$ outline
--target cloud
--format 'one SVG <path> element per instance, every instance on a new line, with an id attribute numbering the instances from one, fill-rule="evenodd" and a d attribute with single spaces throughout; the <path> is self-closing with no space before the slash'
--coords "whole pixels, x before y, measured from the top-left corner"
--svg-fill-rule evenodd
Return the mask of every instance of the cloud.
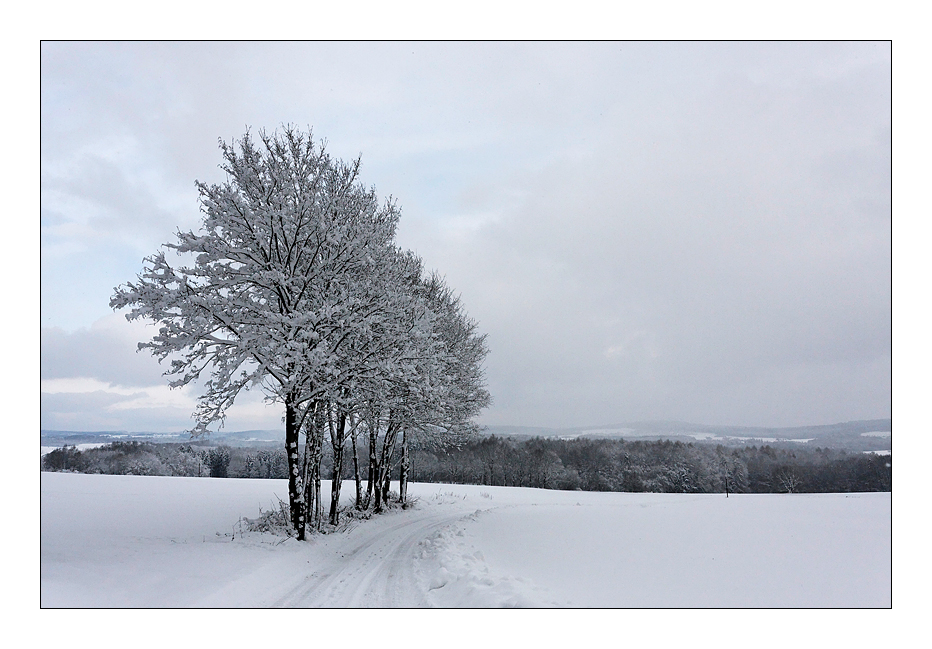
<path id="1" fill-rule="evenodd" d="M 397 197 L 403 212 L 398 241 L 445 275 L 489 337 L 487 373 L 495 404 L 482 418 L 487 423 L 550 425 L 601 424 L 635 418 L 685 418 L 711 423 L 806 424 L 890 414 L 891 184 L 890 46 L 885 43 L 46 43 L 42 45 L 42 248 L 42 377 L 87 377 L 129 389 L 163 385 L 158 364 L 134 347 L 145 335 L 112 319 L 102 321 L 113 286 L 139 272 L 141 257 L 171 238 L 176 227 L 197 227 L 196 180 L 219 181 L 217 138 L 240 137 L 245 127 L 273 129 L 283 122 L 312 125 L 339 158 L 363 157 L 363 181 Z"/>
<path id="2" fill-rule="evenodd" d="M 148 386 L 140 389 L 111 384 L 90 378 L 46 379 L 41 382 L 41 392 L 49 398 L 51 403 L 61 404 L 65 403 L 76 404 L 83 399 L 97 399 L 98 406 L 110 411 L 169 408 L 179 408 L 191 412 L 195 405 L 190 386 L 172 389 L 165 385 Z"/>
<path id="3" fill-rule="evenodd" d="M 512 176 L 508 183 L 519 200 L 494 220 L 482 221 L 482 201 L 443 223 L 422 229 L 420 247 L 435 254 L 427 263 L 441 265 L 490 335 L 489 375 L 497 407 L 484 418 L 489 423 L 533 422 L 539 425 L 567 425 L 677 416 L 726 423 L 793 425 L 890 412 L 890 222 L 889 111 L 867 88 L 856 88 L 852 76 L 882 86 L 889 71 L 881 66 L 838 77 L 821 77 L 791 86 L 725 75 L 678 107 L 682 114 L 614 132 L 586 155 L 566 156 L 541 169 Z M 475 228 L 457 227 L 472 214 L 477 215 Z"/>
<path id="4" fill-rule="evenodd" d="M 179 389 L 170 389 L 161 365 L 146 351 L 135 353 L 137 343 L 153 336 L 153 326 L 138 322 L 126 322 L 122 314 L 118 313 L 99 319 L 92 327 L 69 332 L 54 328 L 42 328 L 41 367 L 41 419 L 44 430 L 118 430 L 168 432 L 192 429 L 194 423 L 191 416 L 195 409 L 199 386 L 193 384 Z M 237 430 L 281 428 L 281 405 L 265 403 L 261 389 L 243 393 L 227 414 L 226 428 Z"/>
<path id="5" fill-rule="evenodd" d="M 44 382 L 53 379 L 94 379 L 101 383 L 132 387 L 150 386 L 168 383 L 161 374 L 168 368 L 160 363 L 147 351 L 137 352 L 137 343 L 151 339 L 155 332 L 152 326 L 140 322 L 128 323 L 122 314 L 113 313 L 98 320 L 89 328 L 81 328 L 71 332 L 55 327 L 41 329 L 41 345 L 40 354 L 41 376 Z"/>
<path id="6" fill-rule="evenodd" d="M 164 432 L 179 431 L 192 428 L 193 422 L 190 416 L 193 409 L 193 399 L 186 395 L 178 394 L 166 395 L 167 387 L 155 386 L 133 392 L 114 386 L 107 385 L 104 389 L 89 391 L 68 391 L 42 392 L 40 402 L 42 430 L 92 431 L 101 430 L 123 430 L 145 432 Z"/>

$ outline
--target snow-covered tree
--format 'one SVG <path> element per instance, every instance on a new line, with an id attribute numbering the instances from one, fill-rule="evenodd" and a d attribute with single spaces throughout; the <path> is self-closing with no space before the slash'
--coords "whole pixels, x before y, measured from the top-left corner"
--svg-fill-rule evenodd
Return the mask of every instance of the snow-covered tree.
<path id="1" fill-rule="evenodd" d="M 356 439 L 362 429 L 369 433 L 369 488 L 378 509 L 387 494 L 387 482 L 399 433 L 405 446 L 411 433 L 435 440 L 469 430 L 469 419 L 490 402 L 480 367 L 488 348 L 446 284 L 435 274 L 424 277 L 421 260 L 393 243 L 399 212 L 390 200 L 380 205 L 374 192 L 358 182 L 359 159 L 349 164 L 331 158 L 311 136 L 289 126 L 271 135 L 261 132 L 257 144 L 249 134 L 230 144 L 220 142 L 227 179 L 222 185 L 198 183 L 203 217 L 199 232 L 177 232 L 177 242 L 164 245 L 165 250 L 147 258 L 138 280 L 116 288 L 110 306 L 129 309 L 127 319 L 147 318 L 161 326 L 153 340 L 139 344 L 162 360 L 169 359 L 172 388 L 204 380 L 192 435 L 204 434 L 215 421 L 222 425 L 226 411 L 244 389 L 261 388 L 269 400 L 283 404 L 291 522 L 301 540 L 307 527 L 321 524 L 320 467 L 326 435 L 334 456 L 330 524 L 337 524 L 344 445 L 351 439 L 357 476 Z"/>
<path id="2" fill-rule="evenodd" d="M 177 232 L 177 242 L 163 246 L 179 258 L 174 263 L 161 251 L 147 258 L 138 280 L 117 287 L 110 306 L 129 309 L 127 319 L 145 318 L 162 325 L 153 340 L 139 344 L 162 360 L 170 358 L 171 387 L 187 385 L 207 374 L 195 415 L 194 435 L 205 433 L 213 422 L 222 422 L 226 411 L 243 390 L 260 386 L 269 399 L 284 404 L 285 444 L 288 457 L 290 513 L 299 538 L 303 538 L 306 519 L 307 457 L 303 469 L 299 460 L 299 433 L 318 410 L 318 404 L 340 392 L 342 344 L 376 326 L 383 319 L 384 303 L 371 287 L 398 256 L 393 241 L 399 213 L 391 200 L 380 205 L 374 192 L 358 182 L 359 160 L 348 164 L 330 157 L 311 135 L 289 126 L 271 135 L 261 132 L 257 144 L 249 134 L 230 144 L 220 142 L 227 180 L 220 184 L 198 183 L 202 214 L 200 232 Z"/>
<path id="3" fill-rule="evenodd" d="M 405 502 L 410 458 L 409 443 L 413 437 L 423 446 L 440 446 L 459 443 L 477 429 L 470 421 L 492 401 L 486 389 L 482 363 L 488 352 L 485 335 L 479 335 L 477 323 L 466 314 L 458 297 L 439 274 L 435 272 L 416 284 L 415 294 L 426 303 L 431 323 L 431 334 L 418 358 L 413 375 L 405 382 L 399 385 L 392 395 L 393 411 L 400 431 L 402 446 L 400 470 L 399 500 Z M 391 470 L 389 453 L 388 466 L 383 469 L 386 479 Z"/>
<path id="4" fill-rule="evenodd" d="M 291 521 L 300 539 L 308 523 L 321 524 L 320 467 L 325 433 L 335 454 L 330 522 L 337 522 L 344 444 L 352 439 L 357 476 L 356 441 L 360 429 L 369 432 L 369 486 L 377 508 L 384 499 L 398 433 L 402 433 L 404 486 L 409 434 L 434 442 L 469 431 L 469 419 L 490 402 L 480 367 L 488 348 L 450 289 L 436 274 L 423 278 L 421 260 L 393 244 L 399 214 L 391 200 L 380 205 L 374 192 L 358 182 L 359 159 L 349 164 L 333 159 L 307 134 L 286 126 L 281 134 L 261 134 L 257 144 L 249 134 L 230 144 L 220 143 L 228 180 L 220 185 L 198 184 L 203 217 L 200 232 L 178 232 L 176 242 L 163 246 L 177 259 L 169 260 L 164 250 L 148 258 L 138 280 L 116 288 L 110 306 L 130 309 L 127 319 L 145 318 L 161 325 L 156 337 L 139 345 L 162 359 L 170 358 L 171 387 L 184 386 L 207 375 L 195 414 L 194 436 L 205 433 L 213 422 L 222 423 L 227 409 L 242 391 L 259 386 L 270 400 L 283 403 Z M 300 433 L 304 433 L 304 458 L 300 458 Z"/>
<path id="5" fill-rule="evenodd" d="M 474 428 L 469 422 L 490 400 L 484 385 L 481 363 L 487 353 L 484 336 L 478 335 L 475 323 L 465 315 L 459 301 L 436 273 L 423 277 L 420 260 L 410 257 L 396 264 L 394 280 L 386 290 L 386 303 L 395 305 L 380 324 L 378 335 L 363 356 L 369 365 L 357 364 L 346 404 L 356 416 L 356 426 L 366 434 L 369 460 L 366 496 L 364 502 L 357 477 L 357 505 L 379 509 L 385 504 L 397 446 L 401 443 L 401 471 L 400 500 L 404 500 L 409 459 L 408 442 L 414 436 L 426 445 L 438 445 L 464 439 Z M 335 447 L 335 467 L 338 460 Z"/>

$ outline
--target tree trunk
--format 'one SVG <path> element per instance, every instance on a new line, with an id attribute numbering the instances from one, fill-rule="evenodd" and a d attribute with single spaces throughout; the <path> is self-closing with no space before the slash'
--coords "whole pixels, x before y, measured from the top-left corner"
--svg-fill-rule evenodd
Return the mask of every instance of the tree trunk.
<path id="1" fill-rule="evenodd" d="M 407 434 L 407 427 L 402 432 L 402 452 L 400 468 L 399 483 L 399 501 L 402 505 L 406 504 L 406 498 L 408 477 L 409 463 L 408 443 Z"/>
<path id="2" fill-rule="evenodd" d="M 318 532 L 321 526 L 323 509 L 321 495 L 321 473 L 320 469 L 322 454 L 320 447 L 318 447 L 318 451 L 316 455 L 314 486 L 315 503 L 314 516 L 315 528 Z"/>
<path id="3" fill-rule="evenodd" d="M 352 435 L 353 462 L 356 493 L 355 507 L 358 511 L 362 509 L 362 493 L 361 478 L 359 466 L 356 437 L 356 432 L 354 431 Z"/>
<path id="4" fill-rule="evenodd" d="M 389 501 L 390 486 L 391 476 L 390 474 L 391 470 L 391 463 L 389 462 L 385 468 L 385 474 L 383 488 L 382 492 L 383 498 L 383 502 L 386 506 Z"/>
<path id="5" fill-rule="evenodd" d="M 328 416 L 328 423 L 330 427 L 333 461 L 330 513 L 329 511 L 329 524 L 336 526 L 339 521 L 339 505 L 342 482 L 344 447 L 346 420 L 345 413 L 340 412 L 338 416 L 338 422 L 335 430 L 332 417 Z"/>
<path id="6" fill-rule="evenodd" d="M 375 422 L 369 421 L 369 457 L 366 502 L 365 508 L 368 509 L 379 491 L 377 483 L 379 478 L 378 471 L 377 439 L 378 437 L 378 418 L 376 417 Z"/>
<path id="7" fill-rule="evenodd" d="M 303 471 L 305 490 L 305 507 L 306 521 L 305 526 L 313 523 L 312 513 L 314 504 L 313 479 L 313 468 L 314 464 L 313 460 L 314 446 L 313 440 L 314 436 L 313 430 L 316 417 L 312 415 L 311 422 L 305 430 L 304 462 Z"/>
<path id="8" fill-rule="evenodd" d="M 306 522 L 314 529 L 319 529 L 321 508 L 320 497 L 320 468 L 322 452 L 324 417 L 324 404 L 318 401 L 314 406 L 310 421 L 306 428 L 305 461 L 306 472 L 305 485 L 305 502 Z"/>
<path id="9" fill-rule="evenodd" d="M 305 523 L 304 482 L 298 459 L 298 448 L 300 424 L 298 420 L 298 409 L 290 396 L 286 403 L 286 435 L 285 444 L 288 463 L 289 487 L 289 499 L 291 522 L 298 540 L 304 540 Z"/>
<path id="10" fill-rule="evenodd" d="M 375 483 L 375 504 L 374 511 L 381 512 L 383 504 L 387 504 L 388 495 L 390 483 L 390 474 L 395 443 L 397 436 L 398 424 L 389 422 L 383 442 L 382 451 L 378 466 Z"/>
<path id="11" fill-rule="evenodd" d="M 306 484 L 306 504 L 307 524 L 313 529 L 319 529 L 319 521 L 321 505 L 320 502 L 320 460 L 321 452 L 316 440 L 308 439 L 308 446 L 310 449 L 308 465 L 308 476 Z"/>

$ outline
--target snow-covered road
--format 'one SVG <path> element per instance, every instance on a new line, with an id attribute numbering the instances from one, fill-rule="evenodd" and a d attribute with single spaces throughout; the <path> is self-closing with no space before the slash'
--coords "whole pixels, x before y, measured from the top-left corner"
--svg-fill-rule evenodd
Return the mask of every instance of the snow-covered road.
<path id="1" fill-rule="evenodd" d="M 492 572 L 465 532 L 466 526 L 494 507 L 488 497 L 445 494 L 439 491 L 419 501 L 416 507 L 405 511 L 394 510 L 358 523 L 346 532 L 312 537 L 305 544 L 289 539 L 278 550 L 280 557 L 229 583 L 219 584 L 217 590 L 197 602 L 198 606 L 244 607 L 381 608 L 556 606 L 560 605 L 528 580 Z M 246 545 L 262 541 L 262 535 L 253 534 L 239 540 Z"/>
<path id="2" fill-rule="evenodd" d="M 388 513 L 380 519 L 365 522 L 365 531 L 358 527 L 346 534 L 323 541 L 315 554 L 317 560 L 304 575 L 294 575 L 264 595 L 259 602 L 259 606 L 280 607 L 428 607 L 430 603 L 421 582 L 423 576 L 418 569 L 424 540 L 463 517 L 461 512 L 427 510 Z M 262 577 L 264 583 L 267 579 L 267 574 Z"/>

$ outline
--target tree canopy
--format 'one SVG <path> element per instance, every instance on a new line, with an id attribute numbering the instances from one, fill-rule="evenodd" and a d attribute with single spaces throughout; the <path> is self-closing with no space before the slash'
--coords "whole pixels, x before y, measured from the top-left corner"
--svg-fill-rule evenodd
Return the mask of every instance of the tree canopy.
<path id="1" fill-rule="evenodd" d="M 309 518 L 320 510 L 311 483 L 319 484 L 320 444 L 325 427 L 331 429 L 335 454 L 365 419 L 370 433 L 384 438 L 382 461 L 391 463 L 396 432 L 410 428 L 426 435 L 460 432 L 490 401 L 480 364 L 488 353 L 485 339 L 438 273 L 425 274 L 420 258 L 394 243 L 400 211 L 391 198 L 380 203 L 374 190 L 359 181 L 360 159 L 347 163 L 333 158 L 308 133 L 289 126 L 271 135 L 261 131 L 257 142 L 249 132 L 233 143 L 220 142 L 226 182 L 210 185 L 198 182 L 202 219 L 200 231 L 177 232 L 175 241 L 147 259 L 137 280 L 117 287 L 111 300 L 113 309 L 128 308 L 127 319 L 148 319 L 160 325 L 158 335 L 138 346 L 171 363 L 167 372 L 172 388 L 203 380 L 192 435 L 204 434 L 212 423 L 222 424 L 227 410 L 243 390 L 259 387 L 271 401 L 283 403 L 292 523 L 301 539 Z M 299 459 L 300 433 L 304 433 L 304 459 Z"/>

